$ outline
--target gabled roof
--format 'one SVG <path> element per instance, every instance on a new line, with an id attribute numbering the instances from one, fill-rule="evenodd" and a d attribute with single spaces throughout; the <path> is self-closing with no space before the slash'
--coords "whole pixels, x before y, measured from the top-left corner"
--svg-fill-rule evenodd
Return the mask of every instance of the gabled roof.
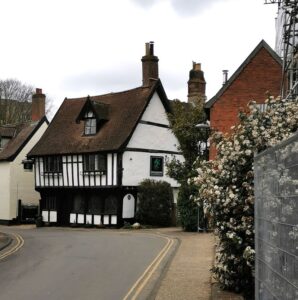
<path id="1" fill-rule="evenodd" d="M 273 49 L 263 40 L 262 40 L 251 53 L 235 72 L 217 93 L 216 95 L 207 102 L 205 104 L 205 108 L 209 110 L 212 106 L 218 99 L 230 86 L 243 70 L 262 48 L 265 48 L 270 54 L 273 58 L 278 63 L 282 66 L 282 61 L 281 59 Z"/>
<path id="2" fill-rule="evenodd" d="M 77 118 L 76 119 L 77 122 L 79 122 L 85 118 L 85 113 L 87 113 L 91 110 L 94 114 L 96 118 L 98 121 L 103 120 L 107 120 L 109 119 L 108 114 L 109 116 L 109 104 L 107 104 L 97 101 L 91 100 L 90 96 L 88 96 L 86 101 Z"/>
<path id="3" fill-rule="evenodd" d="M 91 96 L 89 100 L 88 97 L 72 99 L 65 99 L 48 128 L 40 140 L 30 152 L 28 156 L 36 156 L 62 154 L 93 153 L 96 152 L 118 151 L 124 148 L 127 144 L 134 131 L 154 92 L 158 93 L 164 105 L 166 111 L 169 111 L 168 101 L 160 80 L 158 80 L 151 86 L 144 86 L 126 91 L 96 96 Z M 109 117 L 99 130 L 96 135 L 88 136 L 84 136 L 84 122 L 77 119 L 85 105 L 88 100 L 93 104 L 98 102 L 109 106 Z"/>
<path id="4" fill-rule="evenodd" d="M 0 132 L 6 132 L 9 128 L 9 134 L 13 134 L 10 141 L 5 145 L 2 151 L 0 151 L 0 161 L 13 161 L 20 152 L 30 140 L 35 133 L 45 121 L 48 123 L 47 117 L 43 117 L 40 121 L 32 123 L 27 123 L 11 126 L 12 125 L 6 126 L 0 126 Z"/>

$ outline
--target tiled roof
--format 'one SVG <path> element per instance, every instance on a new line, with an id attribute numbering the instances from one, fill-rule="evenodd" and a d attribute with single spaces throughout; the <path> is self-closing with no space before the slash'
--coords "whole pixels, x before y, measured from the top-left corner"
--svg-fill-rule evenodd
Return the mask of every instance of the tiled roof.
<path id="1" fill-rule="evenodd" d="M 46 118 L 47 117 L 45 117 L 38 122 L 30 123 L 26 123 L 18 125 L 12 126 L 1 126 L 0 129 L 1 136 L 2 133 L 13 134 L 14 135 L 10 135 L 11 139 L 4 147 L 2 151 L 0 153 L 0 161 L 6 160 L 9 161 L 15 160 L 14 159 L 27 143 L 35 132 L 40 126 L 44 121 L 48 122 Z"/>
<path id="2" fill-rule="evenodd" d="M 275 60 L 281 65 L 282 65 L 282 61 L 281 59 L 273 49 L 263 40 L 262 40 L 251 53 L 246 59 L 234 73 L 229 79 L 226 84 L 225 83 L 219 91 L 218 91 L 216 95 L 207 102 L 205 103 L 205 107 L 206 109 L 210 109 L 213 105 L 219 98 L 228 88 L 234 81 L 248 64 L 256 55 L 262 48 L 264 48 L 270 53 L 274 60 Z"/>
<path id="3" fill-rule="evenodd" d="M 160 81 L 159 80 L 150 87 L 140 87 L 122 92 L 90 97 L 92 103 L 96 102 L 106 104 L 109 108 L 108 119 L 99 129 L 96 135 L 84 136 L 84 121 L 76 122 L 88 98 L 65 99 L 48 128 L 45 133 L 29 154 L 29 156 L 64 154 L 86 153 L 110 151 L 116 151 L 125 146 L 133 132 L 152 95 L 156 90 L 160 95 L 162 100 L 167 106 L 167 99 Z M 101 108 L 98 105 L 97 109 Z"/>

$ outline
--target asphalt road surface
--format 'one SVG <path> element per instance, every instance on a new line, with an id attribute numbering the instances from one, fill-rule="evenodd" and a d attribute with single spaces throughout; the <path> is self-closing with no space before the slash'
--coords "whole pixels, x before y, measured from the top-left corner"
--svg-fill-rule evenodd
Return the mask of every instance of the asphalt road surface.
<path id="1" fill-rule="evenodd" d="M 123 299 L 130 289 L 166 244 L 166 240 L 160 237 L 144 233 L 124 232 L 113 230 L 98 230 L 55 228 L 21 229 L 2 227 L 1 231 L 18 233 L 24 238 L 25 244 L 19 251 L 5 258 L 0 261 L 0 300 L 39 300 L 43 299 L 58 300 L 93 300 L 114 300 Z"/>

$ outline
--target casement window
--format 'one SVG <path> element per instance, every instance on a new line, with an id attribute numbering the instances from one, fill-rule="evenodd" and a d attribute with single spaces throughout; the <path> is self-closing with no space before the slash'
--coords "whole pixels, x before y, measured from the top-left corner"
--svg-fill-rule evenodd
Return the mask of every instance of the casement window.
<path id="1" fill-rule="evenodd" d="M 163 176 L 163 172 L 164 158 L 161 156 L 151 156 L 150 159 L 150 176 Z"/>
<path id="2" fill-rule="evenodd" d="M 62 157 L 58 156 L 47 156 L 49 157 L 44 157 L 44 172 L 47 173 L 62 173 Z"/>
<path id="3" fill-rule="evenodd" d="M 104 172 L 104 174 L 107 170 L 107 159 L 106 155 L 102 154 L 87 154 L 89 155 L 84 155 L 84 159 L 83 164 L 84 168 L 84 172 Z"/>
<path id="4" fill-rule="evenodd" d="M 85 123 L 84 134 L 87 135 L 95 135 L 97 131 L 97 121 L 93 112 L 91 111 L 87 113 L 86 113 L 84 117 Z"/>

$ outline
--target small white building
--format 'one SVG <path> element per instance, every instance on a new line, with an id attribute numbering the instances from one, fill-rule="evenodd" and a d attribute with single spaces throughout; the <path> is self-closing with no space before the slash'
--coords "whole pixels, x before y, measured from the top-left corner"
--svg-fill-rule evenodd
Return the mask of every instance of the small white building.
<path id="1" fill-rule="evenodd" d="M 135 216 L 138 185 L 142 180 L 147 179 L 163 180 L 171 184 L 175 196 L 179 186 L 176 181 L 167 176 L 166 160 L 174 157 L 183 161 L 182 153 L 178 150 L 179 142 L 171 130 L 167 115 L 170 110 L 170 105 L 161 82 L 158 78 L 158 59 L 153 52 L 153 43 L 146 44 L 146 55 L 142 58 L 143 66 L 143 86 L 131 90 L 103 95 L 73 99 L 65 99 L 44 135 L 27 156 L 35 161 L 35 181 L 36 189 L 41 195 L 41 208 L 44 221 L 61 225 L 79 224 L 102 225 L 122 225 L 124 220 L 132 220 Z"/>
<path id="2" fill-rule="evenodd" d="M 36 89 L 37 93 L 32 97 L 32 121 L 21 124 L 13 125 L 4 125 L 0 126 L 0 224 L 12 224 L 20 221 L 20 205 L 39 205 L 40 194 L 35 189 L 34 174 L 32 169 L 25 170 L 23 163 L 26 159 L 28 153 L 42 136 L 48 126 L 48 122 L 45 116 L 45 96 L 40 89 Z"/>

